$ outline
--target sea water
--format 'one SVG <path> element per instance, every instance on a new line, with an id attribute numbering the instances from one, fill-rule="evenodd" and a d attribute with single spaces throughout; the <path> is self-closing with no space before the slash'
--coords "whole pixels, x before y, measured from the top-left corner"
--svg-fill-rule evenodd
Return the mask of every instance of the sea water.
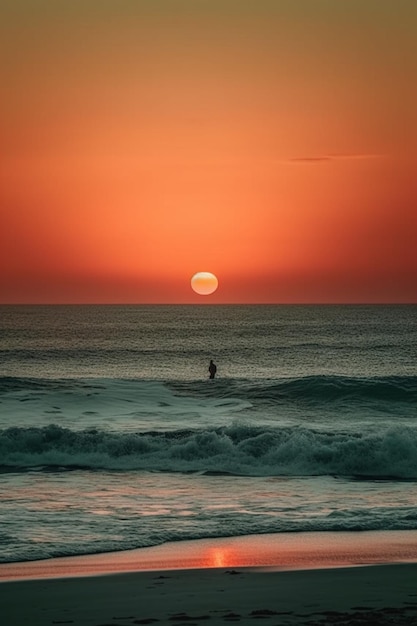
<path id="1" fill-rule="evenodd" d="M 296 531 L 396 530 L 417 529 L 417 306 L 200 306 L 0 306 L 0 562 L 9 562 L 128 549 L 161 544 L 166 541 Z M 210 358 L 218 364 L 217 378 L 209 380 L 207 371 Z"/>

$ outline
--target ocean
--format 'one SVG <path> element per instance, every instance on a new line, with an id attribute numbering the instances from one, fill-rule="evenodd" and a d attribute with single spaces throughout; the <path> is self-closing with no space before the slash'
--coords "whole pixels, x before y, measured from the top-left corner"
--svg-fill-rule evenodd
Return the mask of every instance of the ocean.
<path id="1" fill-rule="evenodd" d="M 417 530 L 417 305 L 342 306 L 215 305 L 153 306 L 0 306 L 0 562 L 28 561 L 66 555 L 92 554 L 158 545 L 168 541 L 287 532 L 389 530 Z M 211 358 L 218 366 L 216 379 L 208 380 L 208 365 Z"/>

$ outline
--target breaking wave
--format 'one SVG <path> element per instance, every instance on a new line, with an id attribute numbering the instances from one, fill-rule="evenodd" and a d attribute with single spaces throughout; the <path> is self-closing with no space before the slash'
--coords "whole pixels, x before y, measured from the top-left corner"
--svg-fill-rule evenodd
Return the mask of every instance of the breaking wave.
<path id="1" fill-rule="evenodd" d="M 302 428 L 261 428 L 235 424 L 228 427 L 195 431 L 188 430 L 136 433 L 116 433 L 93 429 L 75 431 L 55 425 L 38 428 L 10 428 L 0 431 L 0 467 L 5 471 L 37 467 L 46 468 L 71 468 L 212 473 L 251 476 L 318 476 L 323 475 L 405 479 L 417 479 L 417 430 L 407 427 L 393 427 L 382 432 L 362 433 L 321 432 Z"/>

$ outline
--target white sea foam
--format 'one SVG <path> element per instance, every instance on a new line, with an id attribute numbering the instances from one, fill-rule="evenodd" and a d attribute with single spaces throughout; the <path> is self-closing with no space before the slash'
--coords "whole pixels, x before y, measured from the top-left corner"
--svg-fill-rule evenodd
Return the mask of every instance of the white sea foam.
<path id="1" fill-rule="evenodd" d="M 324 475 L 357 476 L 380 478 L 417 478 L 417 431 L 406 427 L 394 427 L 383 432 L 354 435 L 350 433 L 318 432 L 301 428 L 257 428 L 235 424 L 227 428 L 214 429 L 161 431 L 121 434 L 95 429 L 76 431 L 54 425 L 41 428 L 10 428 L 0 434 L 0 457 L 2 467 L 66 467 L 183 472 L 212 472 L 251 476 L 307 476 Z"/>

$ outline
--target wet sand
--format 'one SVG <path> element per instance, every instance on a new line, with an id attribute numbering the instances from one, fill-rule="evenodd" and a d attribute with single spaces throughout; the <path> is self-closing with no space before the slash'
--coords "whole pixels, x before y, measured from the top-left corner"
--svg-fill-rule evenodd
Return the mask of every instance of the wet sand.
<path id="1" fill-rule="evenodd" d="M 312 533 L 308 538 L 303 535 L 274 535 L 193 542 L 183 542 L 132 552 L 43 561 L 43 570 L 36 571 L 36 563 L 17 579 L 19 565 L 1 565 L 0 604 L 3 623 L 9 626 L 68 624 L 76 626 L 127 626 L 135 624 L 208 624 L 216 626 L 233 622 L 244 625 L 262 622 L 273 626 L 289 624 L 376 624 L 417 624 L 417 562 L 400 562 L 416 560 L 417 532 L 401 533 Z M 374 563 L 382 563 L 383 559 L 392 558 L 391 564 L 370 565 L 372 554 Z M 133 568 L 136 557 L 136 571 L 128 573 L 123 568 Z M 31 572 L 36 579 L 28 580 Z M 326 544 L 328 560 L 325 564 Z M 345 559 L 351 559 L 346 568 Z"/>

